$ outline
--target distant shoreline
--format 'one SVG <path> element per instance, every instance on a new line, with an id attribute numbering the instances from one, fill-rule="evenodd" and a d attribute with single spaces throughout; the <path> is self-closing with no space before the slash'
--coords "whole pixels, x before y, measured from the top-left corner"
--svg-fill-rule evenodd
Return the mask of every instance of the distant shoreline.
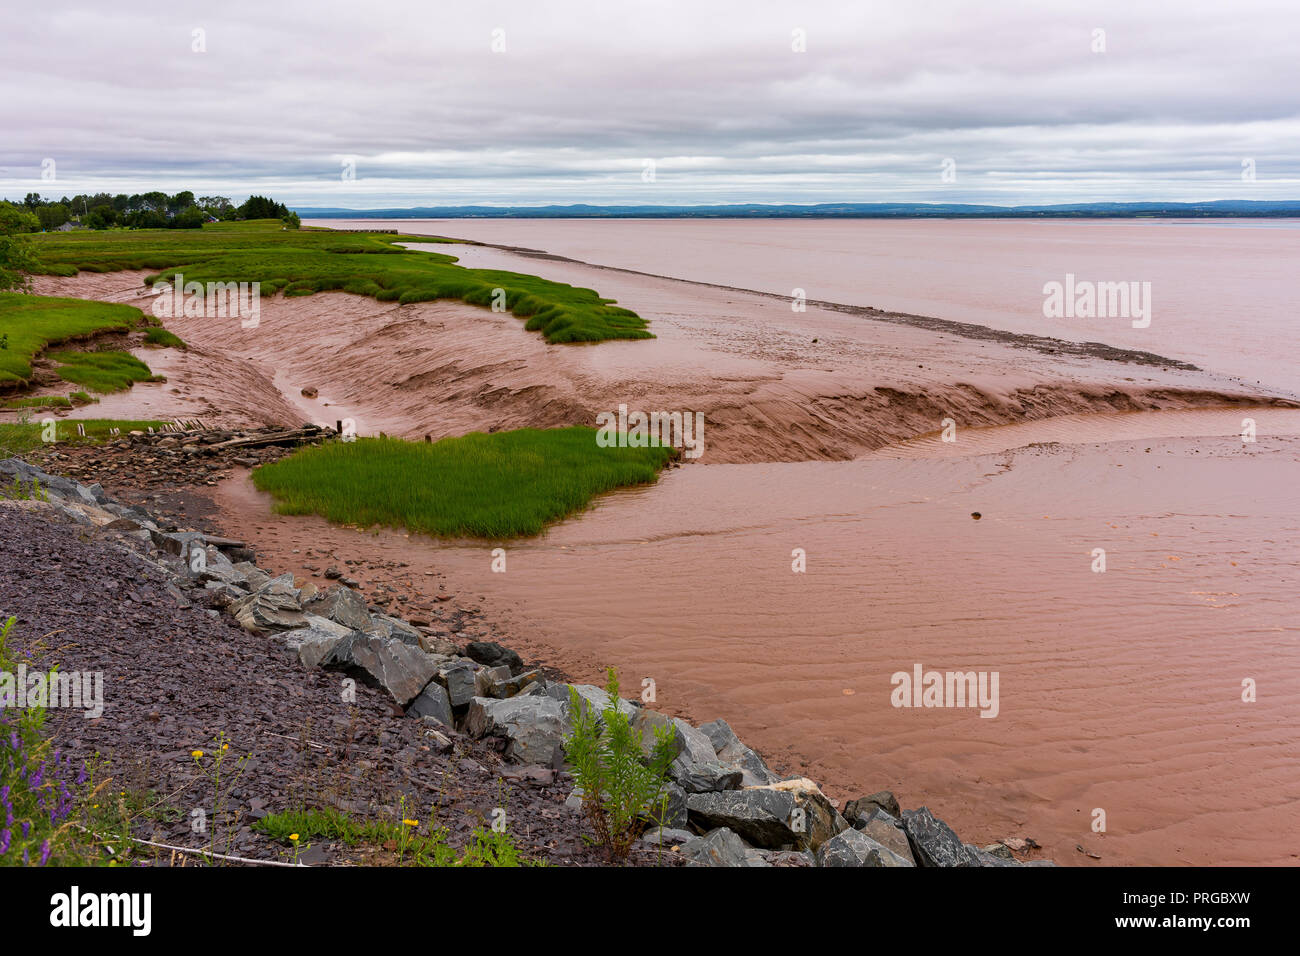
<path id="1" fill-rule="evenodd" d="M 446 206 L 357 209 L 329 207 L 293 209 L 303 219 L 454 219 L 458 218 L 549 219 L 1043 219 L 1047 220 L 1110 219 L 1275 219 L 1300 217 L 1300 200 L 1253 201 L 1217 200 L 1191 203 L 1140 202 L 1126 203 L 1115 202 L 1011 206 L 978 204 L 918 203 L 724 204 L 714 205 L 599 205 L 583 204 L 535 206 Z"/>

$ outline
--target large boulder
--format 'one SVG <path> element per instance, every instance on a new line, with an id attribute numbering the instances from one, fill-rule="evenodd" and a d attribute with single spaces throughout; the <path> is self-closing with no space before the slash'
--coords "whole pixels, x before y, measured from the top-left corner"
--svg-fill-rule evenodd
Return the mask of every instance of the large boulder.
<path id="1" fill-rule="evenodd" d="M 421 646 L 421 640 L 422 634 L 414 627 L 399 619 L 384 614 L 371 614 L 369 624 L 366 629 L 383 637 L 393 639 L 412 646 Z"/>
<path id="2" fill-rule="evenodd" d="M 472 660 L 486 666 L 493 666 L 504 665 L 510 668 L 512 673 L 518 673 L 524 669 L 522 661 L 517 653 L 494 642 L 470 642 L 466 648 L 466 655 Z"/>
<path id="3" fill-rule="evenodd" d="M 238 601 L 231 608 L 236 620 L 244 629 L 256 634 L 262 634 L 307 626 L 306 618 L 298 601 L 298 592 L 293 586 L 293 574 L 285 574 L 266 583 L 252 592 L 249 596 Z"/>
<path id="4" fill-rule="evenodd" d="M 647 809 L 646 818 L 656 827 L 683 829 L 688 825 L 689 814 L 687 803 L 688 795 L 682 788 L 673 783 L 669 783 L 661 800 L 653 806 Z"/>
<path id="5" fill-rule="evenodd" d="M 715 751 L 717 760 L 727 766 L 735 767 L 741 770 L 743 775 L 742 784 L 747 787 L 768 785 L 779 782 L 781 778 L 771 770 L 757 753 L 743 744 L 726 721 L 719 719 L 700 726 L 699 731 L 707 736 Z"/>
<path id="6" fill-rule="evenodd" d="M 465 718 L 464 729 L 471 737 L 480 738 L 490 735 L 508 738 L 507 754 L 522 763 L 553 767 L 561 766 L 564 758 L 563 741 L 571 730 L 566 710 L 560 703 L 542 695 L 525 695 L 503 700 L 479 697 L 471 698 Z"/>
<path id="7" fill-rule="evenodd" d="M 902 812 L 903 826 L 908 837 L 917 865 L 925 867 L 968 867 L 980 865 L 980 861 L 966 847 L 947 824 L 933 816 L 925 806 L 917 810 Z"/>
<path id="8" fill-rule="evenodd" d="M 705 793 L 740 789 L 743 774 L 739 769 L 727 767 L 715 761 L 696 763 L 685 760 L 683 754 L 676 758 L 669 767 L 669 776 L 687 793 Z"/>
<path id="9" fill-rule="evenodd" d="M 753 865 L 748 854 L 751 848 L 731 829 L 720 827 L 702 836 L 688 841 L 679 847 L 679 854 L 692 866 L 721 867 L 741 867 Z"/>
<path id="10" fill-rule="evenodd" d="M 877 810 L 861 827 L 854 827 L 903 858 L 912 866 L 916 863 L 906 834 L 902 827 L 901 822 L 882 810 Z"/>
<path id="11" fill-rule="evenodd" d="M 355 591 L 343 585 L 337 585 L 317 595 L 306 605 L 305 610 L 358 631 L 363 631 L 372 627 L 372 623 L 365 600 Z"/>
<path id="12" fill-rule="evenodd" d="M 349 629 L 330 620 L 311 614 L 305 614 L 306 627 L 285 632 L 284 639 L 287 650 L 298 658 L 305 668 L 317 668 L 341 641 L 351 636 L 353 632 Z"/>
<path id="13" fill-rule="evenodd" d="M 546 695 L 570 707 L 571 698 L 570 690 L 576 690 L 579 698 L 579 706 L 584 714 L 593 708 L 599 715 L 608 709 L 610 703 L 608 694 L 604 688 L 588 684 L 565 684 L 555 683 L 546 688 Z M 619 698 L 617 704 L 618 711 L 630 718 L 635 718 L 639 709 L 629 701 Z"/>
<path id="14" fill-rule="evenodd" d="M 359 673 L 366 682 L 384 689 L 400 707 L 406 708 L 434 678 L 437 670 L 435 661 L 419 649 L 398 641 L 386 639 L 373 634 L 355 634 L 340 641 L 326 659 L 331 665 L 346 667 L 350 672 Z"/>
<path id="15" fill-rule="evenodd" d="M 467 706 L 476 694 L 476 667 L 472 662 L 465 660 L 457 660 L 440 666 L 435 679 L 447 689 L 451 705 L 457 707 Z"/>
<path id="16" fill-rule="evenodd" d="M 817 865 L 827 867 L 909 867 L 914 865 L 910 858 L 905 859 L 860 831 L 850 828 L 836 835 L 821 845 L 816 854 Z"/>
<path id="17" fill-rule="evenodd" d="M 900 819 L 901 813 L 897 799 L 892 792 L 886 790 L 869 795 L 847 803 L 842 814 L 856 829 L 861 829 L 872 815 L 878 810 L 885 812 L 896 820 Z"/>
<path id="18" fill-rule="evenodd" d="M 430 681 L 423 690 L 412 702 L 407 710 L 407 716 L 431 718 L 449 729 L 454 728 L 454 719 L 450 702 L 446 689 L 435 681 Z"/>
<path id="19" fill-rule="evenodd" d="M 771 849 L 780 849 L 791 846 L 808 846 L 809 838 L 804 821 L 796 812 L 798 808 L 793 792 L 758 788 L 742 790 L 687 795 L 687 805 L 690 823 L 706 831 L 726 826 L 754 846 Z"/>
<path id="20" fill-rule="evenodd" d="M 834 805 L 813 781 L 806 778 L 792 778 L 777 783 L 754 789 L 788 793 L 794 797 L 796 807 L 800 813 L 796 820 L 804 827 L 804 837 L 800 842 L 804 847 L 815 851 L 822 843 L 849 827 L 847 821 L 839 814 Z"/>

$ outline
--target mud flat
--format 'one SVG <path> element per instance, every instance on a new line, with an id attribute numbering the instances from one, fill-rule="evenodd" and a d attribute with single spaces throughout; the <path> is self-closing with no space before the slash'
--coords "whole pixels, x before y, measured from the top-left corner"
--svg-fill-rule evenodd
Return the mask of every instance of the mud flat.
<path id="1" fill-rule="evenodd" d="M 1294 395 L 1266 391 L 1209 373 L 1154 365 L 1141 354 L 1131 363 L 1054 352 L 1053 346 L 1004 334 L 991 341 L 813 307 L 799 314 L 778 298 L 563 263 L 547 264 L 546 277 L 597 288 L 650 319 L 655 340 L 581 346 L 547 345 L 512 316 L 453 302 L 394 305 L 340 292 L 264 301 L 258 328 L 245 330 L 237 319 L 179 318 L 166 324 L 191 347 L 185 354 L 148 350 L 146 360 L 169 380 L 148 411 L 161 417 L 184 414 L 230 425 L 243 421 L 285 425 L 354 419 L 358 433 L 437 438 L 479 430 L 595 424 L 597 414 L 627 404 L 631 409 L 703 412 L 707 425 L 703 461 L 713 463 L 838 460 L 938 430 L 947 417 L 964 428 L 1092 412 L 1169 410 L 1234 404 L 1294 404 Z M 147 308 L 141 272 L 39 278 L 37 292 L 135 303 Z M 78 413 L 87 416 L 126 413 L 135 390 Z M 303 399 L 303 388 L 316 389 L 317 398 Z"/>

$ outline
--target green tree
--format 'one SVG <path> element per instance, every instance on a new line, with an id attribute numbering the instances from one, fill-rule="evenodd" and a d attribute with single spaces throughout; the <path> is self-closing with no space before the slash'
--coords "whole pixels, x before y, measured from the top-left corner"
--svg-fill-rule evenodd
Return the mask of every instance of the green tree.
<path id="1" fill-rule="evenodd" d="M 35 212 L 42 228 L 47 231 L 55 229 L 71 220 L 68 207 L 60 203 L 53 203 L 41 207 Z"/>
<path id="2" fill-rule="evenodd" d="M 22 233 L 30 230 L 18 230 L 19 216 L 6 214 L 7 209 L 23 212 L 7 203 L 0 203 L 0 291 L 27 291 L 31 285 L 29 273 L 35 270 L 37 262 L 31 243 Z M 22 212 L 34 220 L 33 214 Z"/>
<path id="3" fill-rule="evenodd" d="M 119 224 L 119 216 L 110 203 L 93 207 L 84 219 L 84 224 L 93 229 L 106 229 Z"/>

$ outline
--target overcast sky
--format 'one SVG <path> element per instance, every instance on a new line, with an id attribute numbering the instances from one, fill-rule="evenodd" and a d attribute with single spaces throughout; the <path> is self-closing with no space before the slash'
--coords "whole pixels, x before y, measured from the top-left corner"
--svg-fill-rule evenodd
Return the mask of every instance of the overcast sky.
<path id="1" fill-rule="evenodd" d="M 622 2 L 380 1 L 65 2 L 6 3 L 0 16 L 0 197 L 188 189 L 237 199 L 259 191 L 298 207 L 463 204 L 955 201 L 1011 204 L 1116 199 L 1300 198 L 1300 5 L 1294 0 L 1019 2 L 764 2 L 760 0 Z M 1243 178 L 1243 161 L 1253 162 L 1254 181 Z"/>

